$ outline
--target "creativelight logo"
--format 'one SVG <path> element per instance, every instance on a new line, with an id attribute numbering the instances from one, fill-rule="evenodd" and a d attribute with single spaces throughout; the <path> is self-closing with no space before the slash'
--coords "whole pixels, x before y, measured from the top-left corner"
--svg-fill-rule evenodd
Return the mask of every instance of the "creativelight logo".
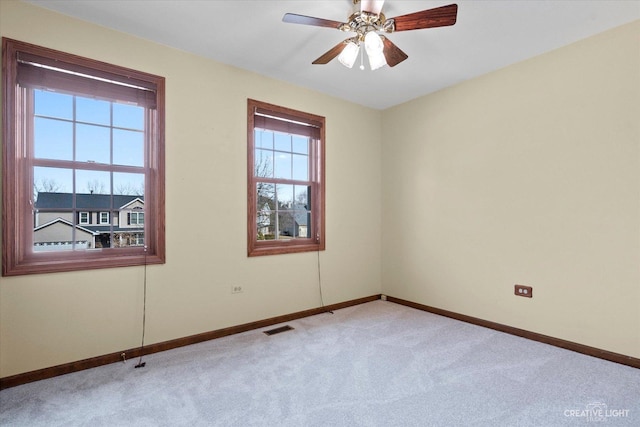
<path id="1" fill-rule="evenodd" d="M 587 404 L 585 409 L 566 409 L 564 412 L 565 417 L 573 417 L 586 418 L 586 422 L 593 422 L 606 421 L 611 418 L 623 418 L 628 417 L 630 410 L 628 409 L 609 409 L 605 403 L 601 402 L 593 402 Z"/>

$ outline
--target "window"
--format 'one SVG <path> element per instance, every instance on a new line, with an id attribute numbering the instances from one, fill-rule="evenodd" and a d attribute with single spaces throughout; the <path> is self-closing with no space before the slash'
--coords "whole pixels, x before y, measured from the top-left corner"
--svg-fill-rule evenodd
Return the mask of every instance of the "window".
<path id="1" fill-rule="evenodd" d="M 141 233 L 135 233 L 133 236 L 133 238 L 132 245 L 139 246 L 145 245 L 144 244 L 144 235 Z"/>
<path id="2" fill-rule="evenodd" d="M 324 250 L 325 246 L 324 217 L 324 117 L 314 115 L 253 100 L 248 101 L 248 255 L 252 256 Z"/>
<path id="3" fill-rule="evenodd" d="M 129 225 L 143 225 L 144 223 L 144 213 L 142 212 L 131 212 L 129 215 Z"/>
<path id="4" fill-rule="evenodd" d="M 79 224 L 89 224 L 90 222 L 90 216 L 89 212 L 80 212 L 79 215 Z"/>
<path id="5" fill-rule="evenodd" d="M 4 120 L 3 133 L 3 252 L 2 275 L 14 275 L 136 265 L 147 263 L 163 263 L 165 254 L 164 207 L 164 78 L 133 70 L 9 39 L 3 38 L 3 69 L 2 84 Z M 133 203 L 141 206 L 136 218 L 136 237 L 127 245 L 120 244 L 123 223 L 117 220 L 120 211 Z M 147 252 L 139 246 L 142 241 L 147 245 Z M 110 222 L 112 211 L 116 221 Z"/>
<path id="6" fill-rule="evenodd" d="M 100 212 L 99 215 L 100 215 L 99 220 L 100 224 L 109 224 L 109 212 Z"/>

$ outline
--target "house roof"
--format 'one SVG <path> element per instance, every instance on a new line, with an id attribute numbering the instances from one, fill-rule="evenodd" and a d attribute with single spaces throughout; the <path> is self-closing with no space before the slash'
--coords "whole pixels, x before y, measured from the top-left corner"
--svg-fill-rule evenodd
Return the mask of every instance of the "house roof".
<path id="1" fill-rule="evenodd" d="M 309 215 L 308 211 L 305 211 L 295 210 L 293 216 L 294 214 L 294 220 L 298 226 L 299 225 L 306 226 Z"/>
<path id="2" fill-rule="evenodd" d="M 57 218 L 53 220 L 34 228 L 34 232 L 48 227 L 53 225 L 57 223 L 60 223 L 70 227 L 71 227 L 75 226 L 70 222 L 64 219 L 60 218 Z M 98 231 L 92 230 L 86 227 L 81 226 L 77 225 L 76 227 L 81 230 L 94 235 L 98 235 L 99 233 Z"/>
<path id="3" fill-rule="evenodd" d="M 144 204 L 144 197 L 137 195 L 119 195 L 97 194 L 76 194 L 76 209 L 83 209 L 95 211 L 100 210 L 107 211 L 113 209 L 121 209 L 137 199 Z M 73 206 L 73 193 L 47 192 L 39 192 L 35 206 L 36 209 L 71 209 Z"/>
<path id="4" fill-rule="evenodd" d="M 112 232 L 140 233 L 144 233 L 144 228 L 124 228 L 116 226 L 112 227 L 108 225 L 107 226 L 103 225 L 98 226 L 94 225 L 75 225 L 76 228 L 91 234 L 95 236 L 106 233 L 108 234 Z M 34 232 L 38 231 L 51 226 L 58 223 L 65 225 L 69 227 L 74 227 L 74 225 L 69 221 L 62 218 L 57 218 L 34 228 Z"/>
<path id="5" fill-rule="evenodd" d="M 115 232 L 138 233 L 144 233 L 144 227 L 132 228 L 129 227 L 125 228 L 117 226 L 101 225 L 83 225 L 83 228 L 87 229 L 97 234 L 111 233 L 111 231 Z"/>

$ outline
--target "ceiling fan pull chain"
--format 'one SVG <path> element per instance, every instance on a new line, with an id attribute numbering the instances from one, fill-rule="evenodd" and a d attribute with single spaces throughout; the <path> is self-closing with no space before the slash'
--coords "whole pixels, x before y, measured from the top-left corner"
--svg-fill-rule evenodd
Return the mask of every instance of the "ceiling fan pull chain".
<path id="1" fill-rule="evenodd" d="M 364 66 L 363 62 L 364 54 L 363 49 L 360 49 L 360 61 L 361 63 L 359 68 L 361 69 L 359 70 L 364 70 Z"/>

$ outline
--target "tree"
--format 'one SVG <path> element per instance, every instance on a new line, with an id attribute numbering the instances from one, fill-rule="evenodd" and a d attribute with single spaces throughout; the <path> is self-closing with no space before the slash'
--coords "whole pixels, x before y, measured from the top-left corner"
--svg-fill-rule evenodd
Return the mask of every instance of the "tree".
<path id="1" fill-rule="evenodd" d="M 105 194 L 105 186 L 104 182 L 97 179 L 95 179 L 87 182 L 87 191 L 92 194 Z"/>
<path id="2" fill-rule="evenodd" d="M 272 238 L 268 235 L 272 235 L 276 232 L 270 228 L 275 226 L 275 218 L 274 214 L 276 206 L 275 201 L 275 184 L 258 180 L 256 191 L 256 198 L 258 215 L 256 219 L 257 223 L 258 239 L 260 240 Z M 271 158 L 267 156 L 262 158 L 262 155 L 255 165 L 255 177 L 269 178 L 273 176 L 273 169 L 271 163 Z"/>
<path id="3" fill-rule="evenodd" d="M 298 209 L 301 207 L 303 207 L 308 210 L 309 209 L 308 204 L 309 204 L 308 199 L 308 189 L 307 192 L 301 192 L 297 194 L 296 198 L 297 206 L 296 208 Z"/>
<path id="4" fill-rule="evenodd" d="M 53 179 L 49 178 L 41 178 L 34 181 L 34 200 L 37 200 L 38 193 L 43 192 L 59 192 L 64 191 L 64 186 L 59 183 Z"/>
<path id="5" fill-rule="evenodd" d="M 144 183 L 141 183 L 137 186 L 130 182 L 122 183 L 116 186 L 114 190 L 114 194 L 123 195 L 131 195 L 144 196 Z"/>

